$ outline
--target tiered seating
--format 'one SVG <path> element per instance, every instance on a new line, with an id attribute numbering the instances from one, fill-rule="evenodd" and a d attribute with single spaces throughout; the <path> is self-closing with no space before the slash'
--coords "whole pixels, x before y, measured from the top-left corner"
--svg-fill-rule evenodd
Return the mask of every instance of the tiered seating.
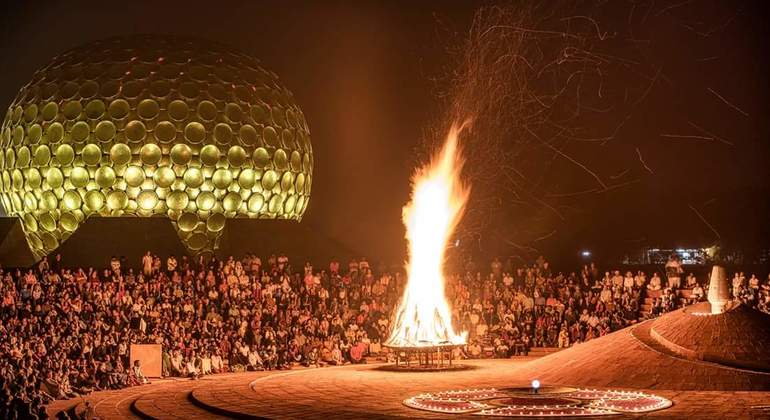
<path id="1" fill-rule="evenodd" d="M 646 290 L 646 295 L 640 309 L 640 321 L 650 317 L 653 300 L 654 298 L 658 298 L 662 296 L 663 290 L 653 291 Z M 677 291 L 677 307 L 682 307 L 689 304 L 692 294 L 692 290 L 688 288 L 684 288 Z"/>

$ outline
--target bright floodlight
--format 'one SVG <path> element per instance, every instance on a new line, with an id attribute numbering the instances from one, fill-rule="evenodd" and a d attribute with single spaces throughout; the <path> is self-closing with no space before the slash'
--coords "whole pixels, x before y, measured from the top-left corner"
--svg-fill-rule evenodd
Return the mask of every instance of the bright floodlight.
<path id="1" fill-rule="evenodd" d="M 531 387 L 536 391 L 538 390 L 540 386 L 540 381 L 537 379 L 533 379 L 531 383 Z"/>

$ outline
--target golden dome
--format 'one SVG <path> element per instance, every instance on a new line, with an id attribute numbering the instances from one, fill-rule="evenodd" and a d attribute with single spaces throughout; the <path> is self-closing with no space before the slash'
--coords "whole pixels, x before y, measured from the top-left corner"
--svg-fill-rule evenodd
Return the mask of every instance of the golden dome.
<path id="1" fill-rule="evenodd" d="M 194 253 L 215 250 L 227 218 L 240 217 L 300 220 L 309 202 L 313 164 L 312 150 L 307 123 L 291 93 L 253 58 L 207 41 L 149 36 L 105 39 L 64 53 L 36 73 L 11 104 L 0 129 L 0 199 L 8 214 L 19 217 L 31 249 L 38 259 L 54 250 L 89 217 L 146 216 L 166 215 L 171 220 L 187 249 Z"/>

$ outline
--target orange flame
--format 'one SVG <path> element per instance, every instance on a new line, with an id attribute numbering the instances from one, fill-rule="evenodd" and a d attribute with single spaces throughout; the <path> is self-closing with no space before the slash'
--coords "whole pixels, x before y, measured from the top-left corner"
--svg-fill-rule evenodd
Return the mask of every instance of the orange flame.
<path id="1" fill-rule="evenodd" d="M 449 239 L 462 216 L 469 194 L 469 188 L 461 183 L 460 175 L 464 161 L 458 148 L 458 138 L 466 123 L 459 125 L 455 123 L 451 128 L 442 149 L 434 156 L 429 164 L 417 169 L 412 179 L 411 201 L 404 207 L 402 217 L 409 246 L 409 256 L 407 285 L 399 305 L 391 334 L 385 345 L 393 347 L 412 347 L 465 344 L 467 333 L 456 333 L 452 325 L 450 307 L 445 295 L 445 280 L 443 274 L 444 253 Z"/>

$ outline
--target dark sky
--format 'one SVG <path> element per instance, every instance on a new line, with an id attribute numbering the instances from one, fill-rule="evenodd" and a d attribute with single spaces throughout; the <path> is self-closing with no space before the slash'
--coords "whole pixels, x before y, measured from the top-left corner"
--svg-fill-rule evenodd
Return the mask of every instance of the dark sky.
<path id="1" fill-rule="evenodd" d="M 149 1 L 111 2 L 61 2 L 20 2 L 5 12 L 0 34 L 1 77 L 0 103 L 4 108 L 33 72 L 58 53 L 99 38 L 136 33 L 154 33 L 193 36 L 219 41 L 257 57 L 293 91 L 310 124 L 316 164 L 312 200 L 303 222 L 363 253 L 395 260 L 405 249 L 399 210 L 408 198 L 409 178 L 424 129 L 437 118 L 441 109 L 434 80 L 451 68 L 452 56 L 447 52 L 454 37 L 467 31 L 479 2 L 270 2 L 171 2 Z M 656 173 L 639 177 L 641 181 L 621 191 L 587 197 L 583 210 L 541 245 L 547 250 L 567 252 L 583 247 L 602 248 L 611 243 L 672 245 L 715 240 L 713 233 L 689 208 L 689 204 L 700 210 L 725 239 L 753 235 L 757 241 L 767 237 L 769 190 L 767 100 L 768 86 L 767 15 L 761 2 L 736 3 L 737 16 L 715 34 L 695 35 L 681 25 L 697 25 L 729 13 L 710 2 L 693 2 L 705 13 L 691 21 L 658 5 L 645 25 L 655 53 L 648 59 L 665 65 L 665 75 L 673 82 L 655 87 L 646 106 L 622 134 L 642 142 L 645 161 Z M 682 140 L 661 142 L 660 133 L 685 131 L 687 118 L 676 117 L 683 108 L 692 108 L 696 118 L 736 145 L 730 147 Z M 606 162 L 628 160 L 628 156 L 591 153 L 582 157 L 610 175 L 619 167 Z M 737 113 L 708 94 L 708 86 L 728 98 L 749 116 Z M 503 242 L 491 240 L 485 247 L 494 252 L 509 253 Z M 609 15 L 607 25 L 623 26 L 626 14 Z M 520 217 L 503 211 L 498 218 Z M 688 226 L 681 230 L 673 229 L 669 224 Z M 655 137 L 655 142 L 645 143 L 644 137 Z"/>

